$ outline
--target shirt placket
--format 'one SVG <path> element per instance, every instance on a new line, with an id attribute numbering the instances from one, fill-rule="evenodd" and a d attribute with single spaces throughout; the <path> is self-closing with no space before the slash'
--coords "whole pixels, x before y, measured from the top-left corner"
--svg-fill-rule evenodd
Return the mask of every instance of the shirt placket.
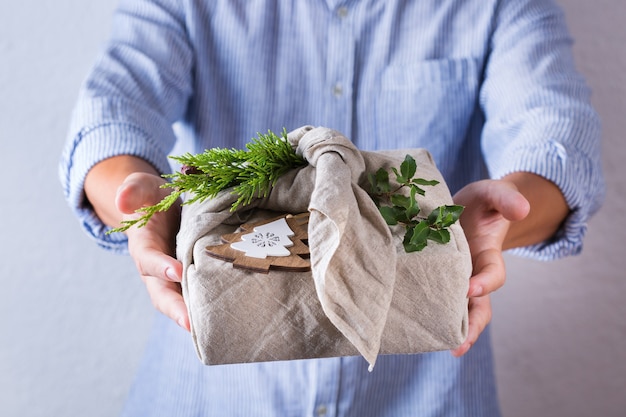
<path id="1" fill-rule="evenodd" d="M 341 358 L 327 358 L 311 362 L 315 367 L 315 381 L 313 382 L 315 386 L 315 391 L 308 415 L 314 417 L 337 417 L 337 413 L 341 380 Z"/>
<path id="2" fill-rule="evenodd" d="M 328 38 L 327 80 L 326 93 L 328 98 L 325 118 L 327 122 L 327 126 L 340 131 L 347 137 L 351 137 L 351 128 L 353 116 L 353 90 L 355 55 L 355 40 L 353 32 L 353 12 L 346 4 L 339 4 L 331 10 L 332 15 L 330 19 Z"/>

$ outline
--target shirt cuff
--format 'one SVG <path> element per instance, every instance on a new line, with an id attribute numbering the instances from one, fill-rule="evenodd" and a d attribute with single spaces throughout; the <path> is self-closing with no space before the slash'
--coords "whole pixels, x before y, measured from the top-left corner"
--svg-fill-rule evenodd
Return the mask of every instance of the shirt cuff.
<path id="1" fill-rule="evenodd" d="M 167 173 L 171 170 L 164 150 L 144 132 L 136 126 L 117 123 L 110 123 L 87 129 L 77 134 L 73 141 L 64 154 L 61 162 L 60 175 L 67 201 L 85 231 L 100 247 L 116 253 L 128 254 L 126 234 L 121 233 L 105 234 L 110 228 L 103 223 L 95 213 L 84 193 L 84 182 L 87 174 L 92 167 L 99 162 L 114 156 L 123 155 L 137 156 L 152 164 L 161 173 Z"/>
<path id="2" fill-rule="evenodd" d="M 600 162 L 579 151 L 568 150 L 562 143 L 552 140 L 532 145 L 527 144 L 510 149 L 502 160 L 514 162 L 505 169 L 496 169 L 491 173 L 496 180 L 514 172 L 528 172 L 536 174 L 551 181 L 559 187 L 571 211 L 559 229 L 553 237 L 541 243 L 509 250 L 512 254 L 544 261 L 553 260 L 580 253 L 583 246 L 583 239 L 586 233 L 588 220 L 599 208 L 604 197 L 605 191 Z"/>

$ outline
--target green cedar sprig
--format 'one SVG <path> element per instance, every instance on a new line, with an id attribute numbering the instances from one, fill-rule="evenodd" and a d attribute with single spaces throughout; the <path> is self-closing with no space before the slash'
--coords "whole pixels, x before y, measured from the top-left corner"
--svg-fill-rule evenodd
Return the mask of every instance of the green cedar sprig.
<path id="1" fill-rule="evenodd" d="M 386 223 L 391 226 L 400 224 L 404 225 L 406 232 L 402 243 L 406 252 L 422 251 L 427 245 L 428 240 L 444 244 L 450 242 L 450 233 L 448 228 L 458 220 L 465 207 L 457 205 L 446 205 L 437 207 L 426 217 L 420 216 L 421 211 L 416 196 L 418 195 L 425 196 L 425 190 L 421 186 L 436 186 L 439 182 L 435 180 L 427 180 L 420 178 L 414 178 L 417 169 L 416 160 L 407 154 L 399 170 L 393 166 L 392 170 L 399 185 L 393 189 L 390 183 L 389 174 L 384 168 L 380 168 L 375 174 L 370 173 L 368 177 L 371 188 L 370 193 Z M 409 187 L 409 197 L 400 192 L 405 187 Z"/>
<path id="2" fill-rule="evenodd" d="M 111 230 L 107 233 L 123 232 L 134 226 L 143 227 L 155 213 L 167 211 L 185 193 L 189 193 L 189 198 L 182 204 L 189 204 L 216 197 L 218 193 L 228 188 L 234 187 L 232 192 L 239 196 L 231 207 L 232 212 L 242 205 L 247 205 L 256 197 L 266 197 L 280 176 L 292 169 L 306 165 L 307 161 L 302 156 L 297 155 L 287 139 L 287 132 L 284 128 L 280 138 L 270 130 L 266 135 L 258 133 L 258 137 L 247 144 L 245 150 L 217 148 L 210 149 L 200 154 L 188 154 L 170 157 L 182 165 L 182 171 L 162 176 L 171 180 L 161 187 L 172 188 L 172 192 L 157 204 L 139 209 L 140 217 L 133 220 L 123 221 L 120 227 Z"/>

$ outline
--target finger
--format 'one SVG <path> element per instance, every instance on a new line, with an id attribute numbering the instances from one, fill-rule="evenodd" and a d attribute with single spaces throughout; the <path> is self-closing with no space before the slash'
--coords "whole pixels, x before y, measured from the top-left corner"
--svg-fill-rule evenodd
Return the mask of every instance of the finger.
<path id="1" fill-rule="evenodd" d="M 166 254 L 159 245 L 152 246 L 150 242 L 139 240 L 143 243 L 140 245 L 129 243 L 129 251 L 131 256 L 135 261 L 136 267 L 142 277 L 147 276 L 158 278 L 165 281 L 178 282 L 182 281 L 182 266 L 181 262 Z"/>
<path id="2" fill-rule="evenodd" d="M 468 352 L 471 347 L 475 344 L 478 338 L 489 322 L 490 322 L 492 315 L 491 305 L 489 296 L 470 298 L 469 302 L 468 335 L 465 341 L 457 348 L 451 351 L 454 357 L 459 357 Z"/>
<path id="3" fill-rule="evenodd" d="M 187 309 L 182 296 L 179 284 L 172 282 L 164 281 L 158 278 L 150 276 L 142 276 L 147 288 L 150 297 L 155 308 L 177 323 L 181 327 L 190 332 L 190 324 Z"/>
<path id="4" fill-rule="evenodd" d="M 460 190 L 454 195 L 453 199 L 455 203 L 465 206 L 482 206 L 490 212 L 499 214 L 508 220 L 515 221 L 521 220 L 527 216 L 530 210 L 530 205 L 527 199 L 520 193 L 515 185 L 509 181 L 495 180 L 482 180 L 470 184 Z"/>
<path id="5" fill-rule="evenodd" d="M 530 204 L 527 199 L 523 196 L 513 184 L 505 181 L 491 181 L 491 187 L 498 188 L 490 191 L 497 197 L 493 199 L 494 209 L 497 211 L 506 219 L 510 221 L 519 221 L 524 219 L 530 213 Z"/>
<path id="6" fill-rule="evenodd" d="M 478 297 L 486 295 L 500 288 L 504 285 L 506 278 L 506 268 L 504 259 L 500 250 L 496 249 L 486 249 L 479 253 L 474 258 L 474 267 L 473 276 L 471 277 L 468 292 L 468 297 Z"/>
<path id="7" fill-rule="evenodd" d="M 137 210 L 143 207 L 155 204 L 163 198 L 166 193 L 160 186 L 164 183 L 163 179 L 157 176 L 144 173 L 135 173 L 128 176 L 120 186 L 117 191 L 115 203 L 119 211 L 126 214 L 133 214 Z"/>

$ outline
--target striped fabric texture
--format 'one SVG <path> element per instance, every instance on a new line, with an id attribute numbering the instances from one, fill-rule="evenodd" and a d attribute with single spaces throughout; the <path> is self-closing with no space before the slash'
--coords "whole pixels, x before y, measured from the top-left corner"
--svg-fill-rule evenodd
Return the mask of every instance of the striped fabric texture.
<path id="1" fill-rule="evenodd" d="M 130 154 L 143 157 L 164 173 L 171 169 L 167 153 L 200 152 L 209 147 L 242 147 L 259 132 L 290 130 L 307 124 L 337 129 L 363 150 L 424 147 L 430 151 L 453 193 L 469 182 L 488 177 L 498 178 L 515 171 L 530 171 L 550 179 L 560 187 L 573 211 L 553 241 L 515 250 L 518 254 L 548 260 L 580 252 L 587 219 L 598 207 L 604 192 L 600 162 L 599 119 L 590 105 L 590 91 L 575 69 L 563 14 L 551 0 L 297 0 L 122 0 L 114 19 L 112 35 L 81 89 L 59 171 L 67 200 L 86 231 L 102 248 L 126 253 L 126 242 L 123 234 L 104 235 L 106 229 L 85 202 L 82 188 L 86 173 L 96 163 L 113 155 Z M 203 368 L 190 351 L 191 343 L 160 320 L 126 415 L 145 416 L 316 415 L 351 416 L 498 416 L 487 333 L 463 359 L 453 359 L 449 353 L 384 358 L 371 375 L 358 358 Z"/>

